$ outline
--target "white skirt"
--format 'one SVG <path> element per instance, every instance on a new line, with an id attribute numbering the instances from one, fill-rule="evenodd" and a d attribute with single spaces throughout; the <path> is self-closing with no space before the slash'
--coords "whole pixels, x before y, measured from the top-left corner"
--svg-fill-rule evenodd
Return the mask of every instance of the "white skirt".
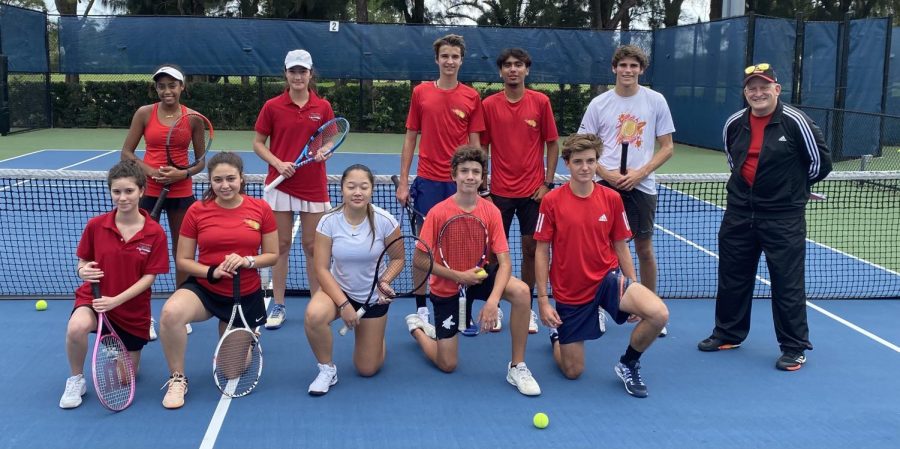
<path id="1" fill-rule="evenodd" d="M 313 202 L 300 199 L 290 195 L 277 189 L 273 189 L 265 193 L 263 199 L 269 204 L 273 211 L 277 212 L 288 211 L 295 212 L 322 213 L 332 208 L 330 202 Z"/>

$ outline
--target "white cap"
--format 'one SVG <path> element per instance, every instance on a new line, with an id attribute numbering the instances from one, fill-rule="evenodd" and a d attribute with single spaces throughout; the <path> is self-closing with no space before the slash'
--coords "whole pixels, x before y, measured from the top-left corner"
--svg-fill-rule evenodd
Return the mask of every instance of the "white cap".
<path id="1" fill-rule="evenodd" d="M 175 79 L 179 81 L 184 82 L 184 76 L 181 71 L 173 67 L 169 66 L 160 67 L 154 74 L 152 78 L 156 81 L 159 75 L 165 74 L 170 76 Z"/>
<path id="2" fill-rule="evenodd" d="M 305 50 L 299 49 L 288 52 L 285 58 L 285 68 L 289 69 L 295 66 L 300 66 L 310 70 L 313 64 L 310 53 Z"/>

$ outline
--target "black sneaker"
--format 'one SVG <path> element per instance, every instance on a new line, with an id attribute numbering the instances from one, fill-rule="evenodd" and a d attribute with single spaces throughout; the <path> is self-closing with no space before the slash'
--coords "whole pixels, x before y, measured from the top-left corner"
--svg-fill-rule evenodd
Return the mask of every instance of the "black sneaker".
<path id="1" fill-rule="evenodd" d="M 735 349 L 741 346 L 741 342 L 729 342 L 720 339 L 714 336 L 710 336 L 710 337 L 698 343 L 698 350 L 706 352 L 711 352 L 723 350 Z"/>
<path id="2" fill-rule="evenodd" d="M 776 368 L 785 371 L 795 371 L 800 369 L 806 362 L 806 358 L 803 352 L 793 352 L 787 351 L 782 353 L 782 355 L 776 362 Z"/>
<path id="3" fill-rule="evenodd" d="M 642 380 L 640 373 L 640 362 L 638 361 L 631 367 L 621 362 L 616 365 L 615 371 L 619 378 L 623 381 L 626 391 L 631 395 L 638 398 L 646 398 L 648 394 L 646 386 Z"/>

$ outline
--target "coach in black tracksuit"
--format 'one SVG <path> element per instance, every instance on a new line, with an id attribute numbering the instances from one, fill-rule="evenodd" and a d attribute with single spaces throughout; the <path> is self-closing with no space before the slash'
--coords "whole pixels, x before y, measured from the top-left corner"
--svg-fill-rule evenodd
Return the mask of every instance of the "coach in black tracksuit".
<path id="1" fill-rule="evenodd" d="M 763 63 L 745 69 L 744 94 L 749 107 L 729 117 L 723 131 L 725 150 L 732 173 L 727 185 L 727 207 L 719 232 L 720 257 L 714 331 L 711 336 L 697 345 L 702 352 L 738 348 L 749 332 L 752 297 L 760 254 L 765 253 L 771 279 L 773 315 L 776 333 L 782 354 L 775 364 L 778 369 L 792 371 L 799 369 L 806 361 L 804 350 L 813 349 L 808 338 L 804 269 L 806 228 L 805 211 L 811 185 L 825 178 L 831 170 L 830 155 L 820 130 L 807 115 L 795 107 L 781 103 L 778 99 L 781 89 L 771 65 Z"/>

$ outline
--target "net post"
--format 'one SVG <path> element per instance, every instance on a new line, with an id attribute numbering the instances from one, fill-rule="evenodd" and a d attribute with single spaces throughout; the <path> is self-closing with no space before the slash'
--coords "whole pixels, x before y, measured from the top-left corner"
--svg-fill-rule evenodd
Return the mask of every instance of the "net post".
<path id="1" fill-rule="evenodd" d="M 9 103 L 8 80 L 8 57 L 5 55 L 0 55 L 0 135 L 6 136 L 10 131 L 10 118 Z"/>

